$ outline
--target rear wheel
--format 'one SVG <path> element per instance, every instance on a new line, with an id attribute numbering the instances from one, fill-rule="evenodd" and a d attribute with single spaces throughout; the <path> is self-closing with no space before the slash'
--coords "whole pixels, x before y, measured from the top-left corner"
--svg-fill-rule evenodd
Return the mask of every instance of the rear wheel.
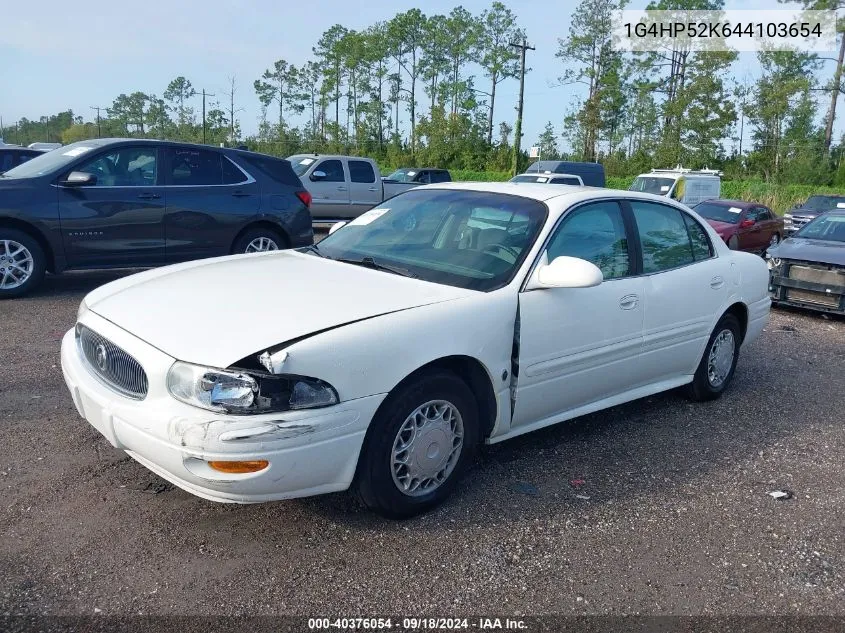
<path id="1" fill-rule="evenodd" d="M 359 497 L 367 507 L 389 518 L 407 518 L 424 512 L 436 506 L 450 495 L 461 475 L 474 456 L 479 440 L 477 403 L 467 384 L 450 372 L 438 371 L 420 377 L 389 396 L 371 423 L 360 458 L 355 486 Z"/>
<path id="2" fill-rule="evenodd" d="M 17 297 L 27 294 L 40 284 L 45 274 L 46 266 L 46 257 L 39 243 L 27 233 L 14 229 L 0 228 L 0 299 Z"/>
<path id="3" fill-rule="evenodd" d="M 689 398 L 696 401 L 704 401 L 716 399 L 720 396 L 730 383 L 733 377 L 738 359 L 741 341 L 740 325 L 736 316 L 732 314 L 725 314 L 714 328 L 692 382 L 687 386 L 686 391 Z"/>
<path id="4" fill-rule="evenodd" d="M 233 245 L 232 254 L 252 253 L 272 251 L 283 249 L 288 247 L 287 240 L 276 231 L 267 227 L 258 227 L 249 229 L 239 236 Z"/>

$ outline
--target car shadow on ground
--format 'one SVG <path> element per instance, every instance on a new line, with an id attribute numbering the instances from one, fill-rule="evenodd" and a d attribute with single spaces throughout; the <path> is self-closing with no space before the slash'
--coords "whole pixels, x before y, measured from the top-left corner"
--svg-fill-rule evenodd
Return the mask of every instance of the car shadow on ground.
<path id="1" fill-rule="evenodd" d="M 41 285 L 26 297 L 27 299 L 42 300 L 65 296 L 79 296 L 80 300 L 87 293 L 105 284 L 146 269 L 110 269 L 108 270 L 84 271 L 71 271 L 57 275 L 47 274 Z"/>

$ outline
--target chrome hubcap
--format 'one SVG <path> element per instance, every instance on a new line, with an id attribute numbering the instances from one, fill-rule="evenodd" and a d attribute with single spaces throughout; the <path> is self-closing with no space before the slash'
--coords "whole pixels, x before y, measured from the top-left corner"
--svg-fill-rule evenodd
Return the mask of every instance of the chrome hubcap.
<path id="1" fill-rule="evenodd" d="M 34 260 L 30 251 L 23 245 L 13 240 L 1 240 L 0 245 L 0 290 L 10 290 L 21 286 L 31 277 L 34 267 Z"/>
<path id="2" fill-rule="evenodd" d="M 727 378 L 729 374 L 733 364 L 735 349 L 735 339 L 732 330 L 725 329 L 720 332 L 715 339 L 710 349 L 708 361 L 708 377 L 710 384 L 714 387 L 718 387 L 722 385 Z"/>
<path id="3" fill-rule="evenodd" d="M 391 455 L 391 469 L 394 482 L 401 492 L 410 496 L 420 496 L 435 490 L 446 481 L 453 471 L 457 463 L 462 449 L 464 429 L 460 413 L 455 405 L 443 400 L 434 400 L 417 407 L 405 420 L 395 438 Z"/>
<path id="4" fill-rule="evenodd" d="M 248 245 L 245 251 L 245 253 L 272 251 L 278 250 L 278 246 L 275 241 L 267 237 L 260 237 L 252 240 Z"/>

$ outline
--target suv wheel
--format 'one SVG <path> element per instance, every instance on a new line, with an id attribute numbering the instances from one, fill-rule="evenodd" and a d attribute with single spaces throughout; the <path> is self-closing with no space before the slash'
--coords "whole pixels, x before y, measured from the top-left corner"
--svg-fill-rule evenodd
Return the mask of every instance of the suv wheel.
<path id="1" fill-rule="evenodd" d="M 271 229 L 262 227 L 258 227 L 246 231 L 236 240 L 232 250 L 232 254 L 240 254 L 273 251 L 286 248 L 288 247 L 287 241 L 277 232 Z"/>
<path id="2" fill-rule="evenodd" d="M 27 294 L 40 284 L 44 276 L 46 268 L 46 259 L 43 251 L 38 242 L 28 234 L 14 229 L 0 228 L 0 299 L 16 297 Z"/>

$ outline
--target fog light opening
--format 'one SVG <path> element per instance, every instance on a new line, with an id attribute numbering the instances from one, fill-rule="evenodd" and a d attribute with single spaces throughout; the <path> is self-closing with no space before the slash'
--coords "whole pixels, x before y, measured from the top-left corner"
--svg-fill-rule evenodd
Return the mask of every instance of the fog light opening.
<path id="1" fill-rule="evenodd" d="M 266 460 L 252 460 L 248 461 L 211 461 L 207 462 L 212 469 L 229 474 L 244 474 L 258 472 L 267 468 L 270 463 Z"/>

